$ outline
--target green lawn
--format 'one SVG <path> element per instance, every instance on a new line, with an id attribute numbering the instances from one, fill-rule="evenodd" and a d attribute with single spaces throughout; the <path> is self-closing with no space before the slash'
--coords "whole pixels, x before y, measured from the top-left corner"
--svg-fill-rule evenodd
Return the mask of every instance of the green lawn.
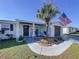
<path id="1" fill-rule="evenodd" d="M 79 36 L 79 34 L 64 34 L 66 35 L 75 36 Z"/>
<path id="2" fill-rule="evenodd" d="M 22 45 L 24 43 L 16 43 L 16 40 L 14 39 L 10 40 L 8 40 L 0 41 L 0 49 L 8 48 L 19 45 Z"/>
<path id="3" fill-rule="evenodd" d="M 79 36 L 79 34 L 69 34 L 75 36 Z"/>
<path id="4" fill-rule="evenodd" d="M 20 43 L 16 43 L 15 40 L 10 40 L 8 41 L 4 41 L 0 42 L 0 59 L 79 59 L 79 45 L 73 44 L 69 49 L 59 56 L 55 57 L 51 57 L 43 56 L 38 55 L 32 52 L 27 45 L 28 44 Z M 3 47 L 2 48 L 2 46 L 3 46 Z"/>

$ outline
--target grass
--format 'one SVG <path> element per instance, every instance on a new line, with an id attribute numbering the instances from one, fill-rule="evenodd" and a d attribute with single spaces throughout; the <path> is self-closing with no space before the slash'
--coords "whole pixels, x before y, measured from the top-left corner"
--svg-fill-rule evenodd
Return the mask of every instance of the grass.
<path id="1" fill-rule="evenodd" d="M 69 34 L 75 36 L 79 36 L 79 34 Z"/>
<path id="2" fill-rule="evenodd" d="M 15 42 L 15 40 L 11 40 L 11 41 L 9 40 L 9 41 L 3 41 L 2 44 L 0 43 L 0 59 L 79 59 L 79 52 L 78 51 L 79 51 L 79 45 L 74 44 L 62 54 L 56 57 L 54 56 L 54 57 L 52 56 L 52 57 L 47 57 L 47 56 L 40 56 L 40 55 L 34 53 L 29 49 L 29 47 L 27 46 L 27 44 L 23 44 L 22 42 L 21 44 L 18 44 Z M 7 45 L 9 45 L 8 47 Z M 8 43 L 6 44 L 6 43 Z M 1 45 L 3 45 L 1 46 Z M 10 42 L 9 42 L 10 41 Z M 2 47 L 3 46 L 3 47 Z"/>
<path id="3" fill-rule="evenodd" d="M 75 36 L 79 36 L 79 34 L 64 34 L 66 35 Z"/>
<path id="4" fill-rule="evenodd" d="M 10 40 L 6 40 L 0 41 L 0 50 L 5 48 L 9 48 L 15 46 L 23 44 L 24 43 L 16 43 L 16 40 L 14 39 Z"/>

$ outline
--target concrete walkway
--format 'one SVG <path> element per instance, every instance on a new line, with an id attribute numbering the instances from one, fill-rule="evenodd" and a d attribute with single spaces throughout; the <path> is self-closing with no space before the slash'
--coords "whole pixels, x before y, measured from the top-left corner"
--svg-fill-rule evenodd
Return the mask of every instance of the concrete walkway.
<path id="1" fill-rule="evenodd" d="M 57 45 L 54 44 L 54 45 L 47 47 L 42 46 L 34 41 L 33 40 L 32 38 L 27 38 L 26 41 L 30 49 L 34 52 L 41 55 L 50 56 L 57 56 L 61 54 L 71 46 L 74 42 L 74 40 L 70 40 L 64 41 L 64 42 Z"/>

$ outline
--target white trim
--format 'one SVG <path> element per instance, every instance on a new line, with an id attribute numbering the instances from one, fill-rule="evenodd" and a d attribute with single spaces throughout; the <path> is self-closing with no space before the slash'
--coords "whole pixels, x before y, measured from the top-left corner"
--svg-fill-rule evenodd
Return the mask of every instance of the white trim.
<path id="1" fill-rule="evenodd" d="M 33 23 L 33 34 L 31 35 L 35 36 L 35 23 Z"/>
<path id="2" fill-rule="evenodd" d="M 18 43 L 18 39 L 20 35 L 19 32 L 19 21 L 16 21 L 16 40 Z"/>

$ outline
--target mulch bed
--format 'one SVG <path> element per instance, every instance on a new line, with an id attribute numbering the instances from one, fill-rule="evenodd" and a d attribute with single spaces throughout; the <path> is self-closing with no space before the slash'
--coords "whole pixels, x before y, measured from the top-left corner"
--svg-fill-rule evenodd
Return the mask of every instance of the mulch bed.
<path id="1" fill-rule="evenodd" d="M 36 37 L 36 42 L 43 46 L 50 46 L 54 44 L 58 44 L 64 41 L 63 39 L 57 37 L 53 38 L 55 37 L 38 37 L 37 39 Z"/>
<path id="2" fill-rule="evenodd" d="M 42 37 L 37 39 L 37 43 L 41 44 L 39 45 L 48 46 L 52 46 L 50 45 L 54 44 L 54 40 L 52 38 L 48 38 Z"/>

